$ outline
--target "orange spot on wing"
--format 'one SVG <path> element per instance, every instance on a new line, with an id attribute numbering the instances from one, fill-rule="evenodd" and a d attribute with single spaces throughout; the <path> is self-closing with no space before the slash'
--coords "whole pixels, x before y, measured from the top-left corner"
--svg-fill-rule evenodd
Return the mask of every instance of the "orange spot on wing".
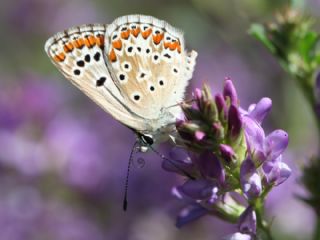
<path id="1" fill-rule="evenodd" d="M 131 34 L 135 37 L 137 37 L 138 36 L 140 32 L 140 28 L 138 26 L 136 29 L 132 29 L 131 32 Z"/>
<path id="2" fill-rule="evenodd" d="M 120 39 L 117 40 L 112 42 L 112 45 L 115 49 L 120 50 L 121 50 L 122 46 L 122 40 Z"/>
<path id="3" fill-rule="evenodd" d="M 166 49 L 170 46 L 170 42 L 164 42 L 164 48 Z"/>
<path id="4" fill-rule="evenodd" d="M 174 42 L 170 44 L 172 45 L 168 48 L 171 48 L 169 49 L 173 51 L 174 50 L 177 48 L 178 44 L 177 42 Z"/>
<path id="5" fill-rule="evenodd" d="M 66 53 L 72 52 L 74 48 L 72 43 L 70 42 L 69 42 L 65 44 L 63 48 Z"/>
<path id="6" fill-rule="evenodd" d="M 94 35 L 90 35 L 88 38 L 88 40 L 91 46 L 94 46 L 96 43 L 96 39 Z"/>
<path id="7" fill-rule="evenodd" d="M 153 42 L 157 45 L 161 42 L 164 36 L 163 32 L 162 34 L 159 34 L 153 35 Z"/>
<path id="8" fill-rule="evenodd" d="M 179 43 L 177 42 L 166 42 L 165 41 L 164 46 L 166 50 L 168 48 L 172 51 L 177 49 L 180 54 L 181 50 L 181 47 Z"/>
<path id="9" fill-rule="evenodd" d="M 84 44 L 89 48 L 91 46 L 89 41 L 88 38 L 84 38 Z"/>
<path id="10" fill-rule="evenodd" d="M 93 35 L 90 35 L 84 38 L 84 44 L 89 48 L 93 47 L 96 43 L 95 38 Z"/>
<path id="11" fill-rule="evenodd" d="M 178 53 L 181 53 L 181 46 L 182 45 L 178 44 L 177 49 Z"/>
<path id="12" fill-rule="evenodd" d="M 121 32 L 121 38 L 126 39 L 128 39 L 130 35 L 130 30 L 125 31 Z"/>
<path id="13" fill-rule="evenodd" d="M 99 47 L 103 47 L 104 45 L 104 35 L 100 35 L 96 37 L 96 42 Z"/>
<path id="14" fill-rule="evenodd" d="M 53 59 L 57 62 L 63 62 L 65 60 L 66 56 L 63 52 L 62 52 L 58 54 L 53 57 Z"/>
<path id="15" fill-rule="evenodd" d="M 152 33 L 152 29 L 150 27 L 149 29 L 141 33 L 144 39 L 147 39 L 150 35 Z"/>
<path id="16" fill-rule="evenodd" d="M 112 63 L 113 62 L 117 61 L 117 59 L 114 49 L 112 48 L 109 54 L 109 59 Z"/>
<path id="17" fill-rule="evenodd" d="M 84 39 L 82 38 L 78 38 L 80 39 L 77 39 L 73 41 L 73 45 L 77 48 L 82 48 L 85 44 Z"/>

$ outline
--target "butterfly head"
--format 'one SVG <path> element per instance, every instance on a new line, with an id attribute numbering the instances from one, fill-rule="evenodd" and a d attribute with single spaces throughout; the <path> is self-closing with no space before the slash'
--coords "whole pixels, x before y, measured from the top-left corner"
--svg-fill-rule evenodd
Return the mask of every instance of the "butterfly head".
<path id="1" fill-rule="evenodd" d="M 141 142 L 146 145 L 152 145 L 154 142 L 153 136 L 149 134 L 144 134 L 146 135 L 141 135 L 140 140 L 141 138 Z"/>

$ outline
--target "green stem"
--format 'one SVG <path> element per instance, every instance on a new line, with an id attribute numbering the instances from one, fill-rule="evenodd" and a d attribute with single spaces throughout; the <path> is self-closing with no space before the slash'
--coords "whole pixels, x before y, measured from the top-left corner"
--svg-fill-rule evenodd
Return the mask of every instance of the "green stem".
<path id="1" fill-rule="evenodd" d="M 307 77 L 304 79 L 300 79 L 297 77 L 296 76 L 297 82 L 298 84 L 308 102 L 311 109 L 314 114 L 313 114 L 316 122 L 318 133 L 319 138 L 320 136 L 320 121 L 319 117 L 315 111 L 316 103 L 317 105 L 317 100 L 314 93 L 314 86 L 310 85 L 309 83 L 315 81 L 305 80 L 307 79 L 311 79 L 312 77 L 313 76 L 309 77 Z"/>
<path id="2" fill-rule="evenodd" d="M 255 203 L 255 209 L 257 220 L 257 227 L 258 239 L 269 240 L 273 240 L 273 238 L 271 232 L 270 226 L 264 219 L 264 205 L 263 201 L 260 201 L 258 199 Z"/>

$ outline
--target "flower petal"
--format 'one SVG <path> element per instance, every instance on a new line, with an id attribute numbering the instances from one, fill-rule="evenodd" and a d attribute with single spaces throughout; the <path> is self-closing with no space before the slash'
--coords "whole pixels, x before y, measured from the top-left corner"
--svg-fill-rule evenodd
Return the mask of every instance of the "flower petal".
<path id="1" fill-rule="evenodd" d="M 251 109 L 248 111 L 250 111 L 249 115 L 252 119 L 256 120 L 260 125 L 266 116 L 270 111 L 272 107 L 272 100 L 269 98 L 262 98 L 254 107 L 253 109 L 252 106 L 248 109 Z"/>
<path id="2" fill-rule="evenodd" d="M 192 176 L 194 171 L 194 164 L 187 162 L 179 160 L 171 160 L 165 159 L 167 160 L 163 160 L 162 164 L 162 168 L 167 171 L 171 172 L 175 172 L 184 176 L 186 175 L 186 173 Z"/>
<path id="3" fill-rule="evenodd" d="M 235 157 L 235 153 L 232 147 L 228 145 L 224 144 L 220 144 L 219 147 L 220 152 L 222 157 L 225 161 L 227 163 L 231 163 L 232 161 Z"/>
<path id="4" fill-rule="evenodd" d="M 194 204 L 187 207 L 182 210 L 177 218 L 176 223 L 176 227 L 180 228 L 184 225 L 193 221 L 207 214 L 208 212 L 208 210 L 204 208 L 197 204 Z"/>
<path id="5" fill-rule="evenodd" d="M 202 131 L 199 130 L 195 132 L 195 139 L 198 141 L 204 140 L 202 139 L 207 135 Z"/>
<path id="6" fill-rule="evenodd" d="M 210 178 L 216 180 L 219 184 L 223 184 L 225 180 L 225 172 L 223 167 L 220 161 L 216 155 L 209 151 L 205 151 L 199 155 L 192 158 L 194 162 L 200 171 L 204 178 Z"/>
<path id="7" fill-rule="evenodd" d="M 281 130 L 276 130 L 274 131 L 266 137 L 267 150 L 269 153 L 269 160 L 271 160 L 275 159 L 281 154 L 282 154 L 287 147 L 289 142 L 288 135 L 285 131 Z"/>
<path id="8" fill-rule="evenodd" d="M 291 170 L 288 165 L 282 162 L 281 160 L 281 156 L 277 159 L 278 160 L 273 162 L 271 161 L 265 162 L 262 167 L 263 171 L 264 171 L 266 183 L 269 185 L 273 184 L 275 185 L 279 185 L 288 179 L 291 174 Z"/>
<path id="9" fill-rule="evenodd" d="M 219 114 L 221 113 L 225 115 L 223 116 L 226 117 L 227 111 L 227 106 L 225 101 L 223 97 L 220 93 L 219 93 L 215 95 L 215 101 Z"/>
<path id="10" fill-rule="evenodd" d="M 231 104 L 236 105 L 238 105 L 238 99 L 236 90 L 231 80 L 230 79 L 226 79 L 225 82 L 223 90 L 223 96 L 226 97 L 224 98 L 229 97 L 231 101 Z"/>
<path id="11" fill-rule="evenodd" d="M 240 114 L 238 110 L 237 106 L 232 104 L 229 109 L 228 116 L 228 130 L 231 135 L 231 137 L 236 138 L 238 137 L 242 129 L 242 122 Z"/>
<path id="12" fill-rule="evenodd" d="M 253 162 L 250 158 L 249 158 L 244 161 L 243 162 L 240 169 L 240 180 L 243 192 L 248 199 L 254 199 L 258 197 L 261 193 L 262 190 L 261 179 L 259 175 L 256 170 L 255 166 Z"/>
<path id="13" fill-rule="evenodd" d="M 252 207 L 250 206 L 248 206 L 246 210 L 243 212 L 239 218 L 239 229 L 241 233 L 249 234 L 252 235 L 256 235 L 256 225 L 257 223 L 256 214 Z"/>
<path id="14" fill-rule="evenodd" d="M 237 232 L 233 234 L 228 236 L 225 238 L 223 239 L 226 240 L 250 240 L 254 239 L 249 235 L 247 234 L 243 234 L 239 232 Z"/>
<path id="15" fill-rule="evenodd" d="M 210 198 L 212 194 L 212 191 L 213 187 L 211 183 L 203 179 L 199 179 L 201 180 L 189 180 L 185 182 L 182 186 L 178 186 L 177 189 L 183 194 L 196 200 L 201 200 Z"/>
<path id="16" fill-rule="evenodd" d="M 262 161 L 266 159 L 260 159 L 260 158 L 264 156 L 264 149 L 265 135 L 264 131 L 260 125 L 253 119 L 252 119 L 248 116 L 242 116 L 245 133 L 247 143 L 249 150 L 252 154 L 258 154 L 259 159 Z"/>

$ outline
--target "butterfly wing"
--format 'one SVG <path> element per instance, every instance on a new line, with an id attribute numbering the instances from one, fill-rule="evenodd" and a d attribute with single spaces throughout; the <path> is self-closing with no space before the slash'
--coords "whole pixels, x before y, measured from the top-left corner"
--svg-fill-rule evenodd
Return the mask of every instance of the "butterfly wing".
<path id="1" fill-rule="evenodd" d="M 107 26 L 106 30 L 105 47 L 104 51 L 108 59 L 108 65 L 112 76 L 117 86 L 129 109 L 145 119 L 154 119 L 158 120 L 155 129 L 159 127 L 175 120 L 178 112 L 180 112 L 180 107 L 172 108 L 168 107 L 179 104 L 183 98 L 185 89 L 192 75 L 197 54 L 193 51 L 188 53 L 185 49 L 183 36 L 182 32 L 163 21 L 150 16 L 136 15 L 129 15 L 117 19 L 111 24 Z M 171 117 L 165 119 L 164 114 L 171 110 Z"/>
<path id="2" fill-rule="evenodd" d="M 139 131 L 143 131 L 147 128 L 145 121 L 140 117 L 133 113 L 123 104 L 124 100 L 118 88 L 114 83 L 107 68 L 104 58 L 104 48 L 106 25 L 100 24 L 91 24 L 71 28 L 63 32 L 60 32 L 48 39 L 45 45 L 45 50 L 55 66 L 61 71 L 63 75 L 95 102 L 106 111 L 111 114 L 114 118 L 129 127 Z"/>

